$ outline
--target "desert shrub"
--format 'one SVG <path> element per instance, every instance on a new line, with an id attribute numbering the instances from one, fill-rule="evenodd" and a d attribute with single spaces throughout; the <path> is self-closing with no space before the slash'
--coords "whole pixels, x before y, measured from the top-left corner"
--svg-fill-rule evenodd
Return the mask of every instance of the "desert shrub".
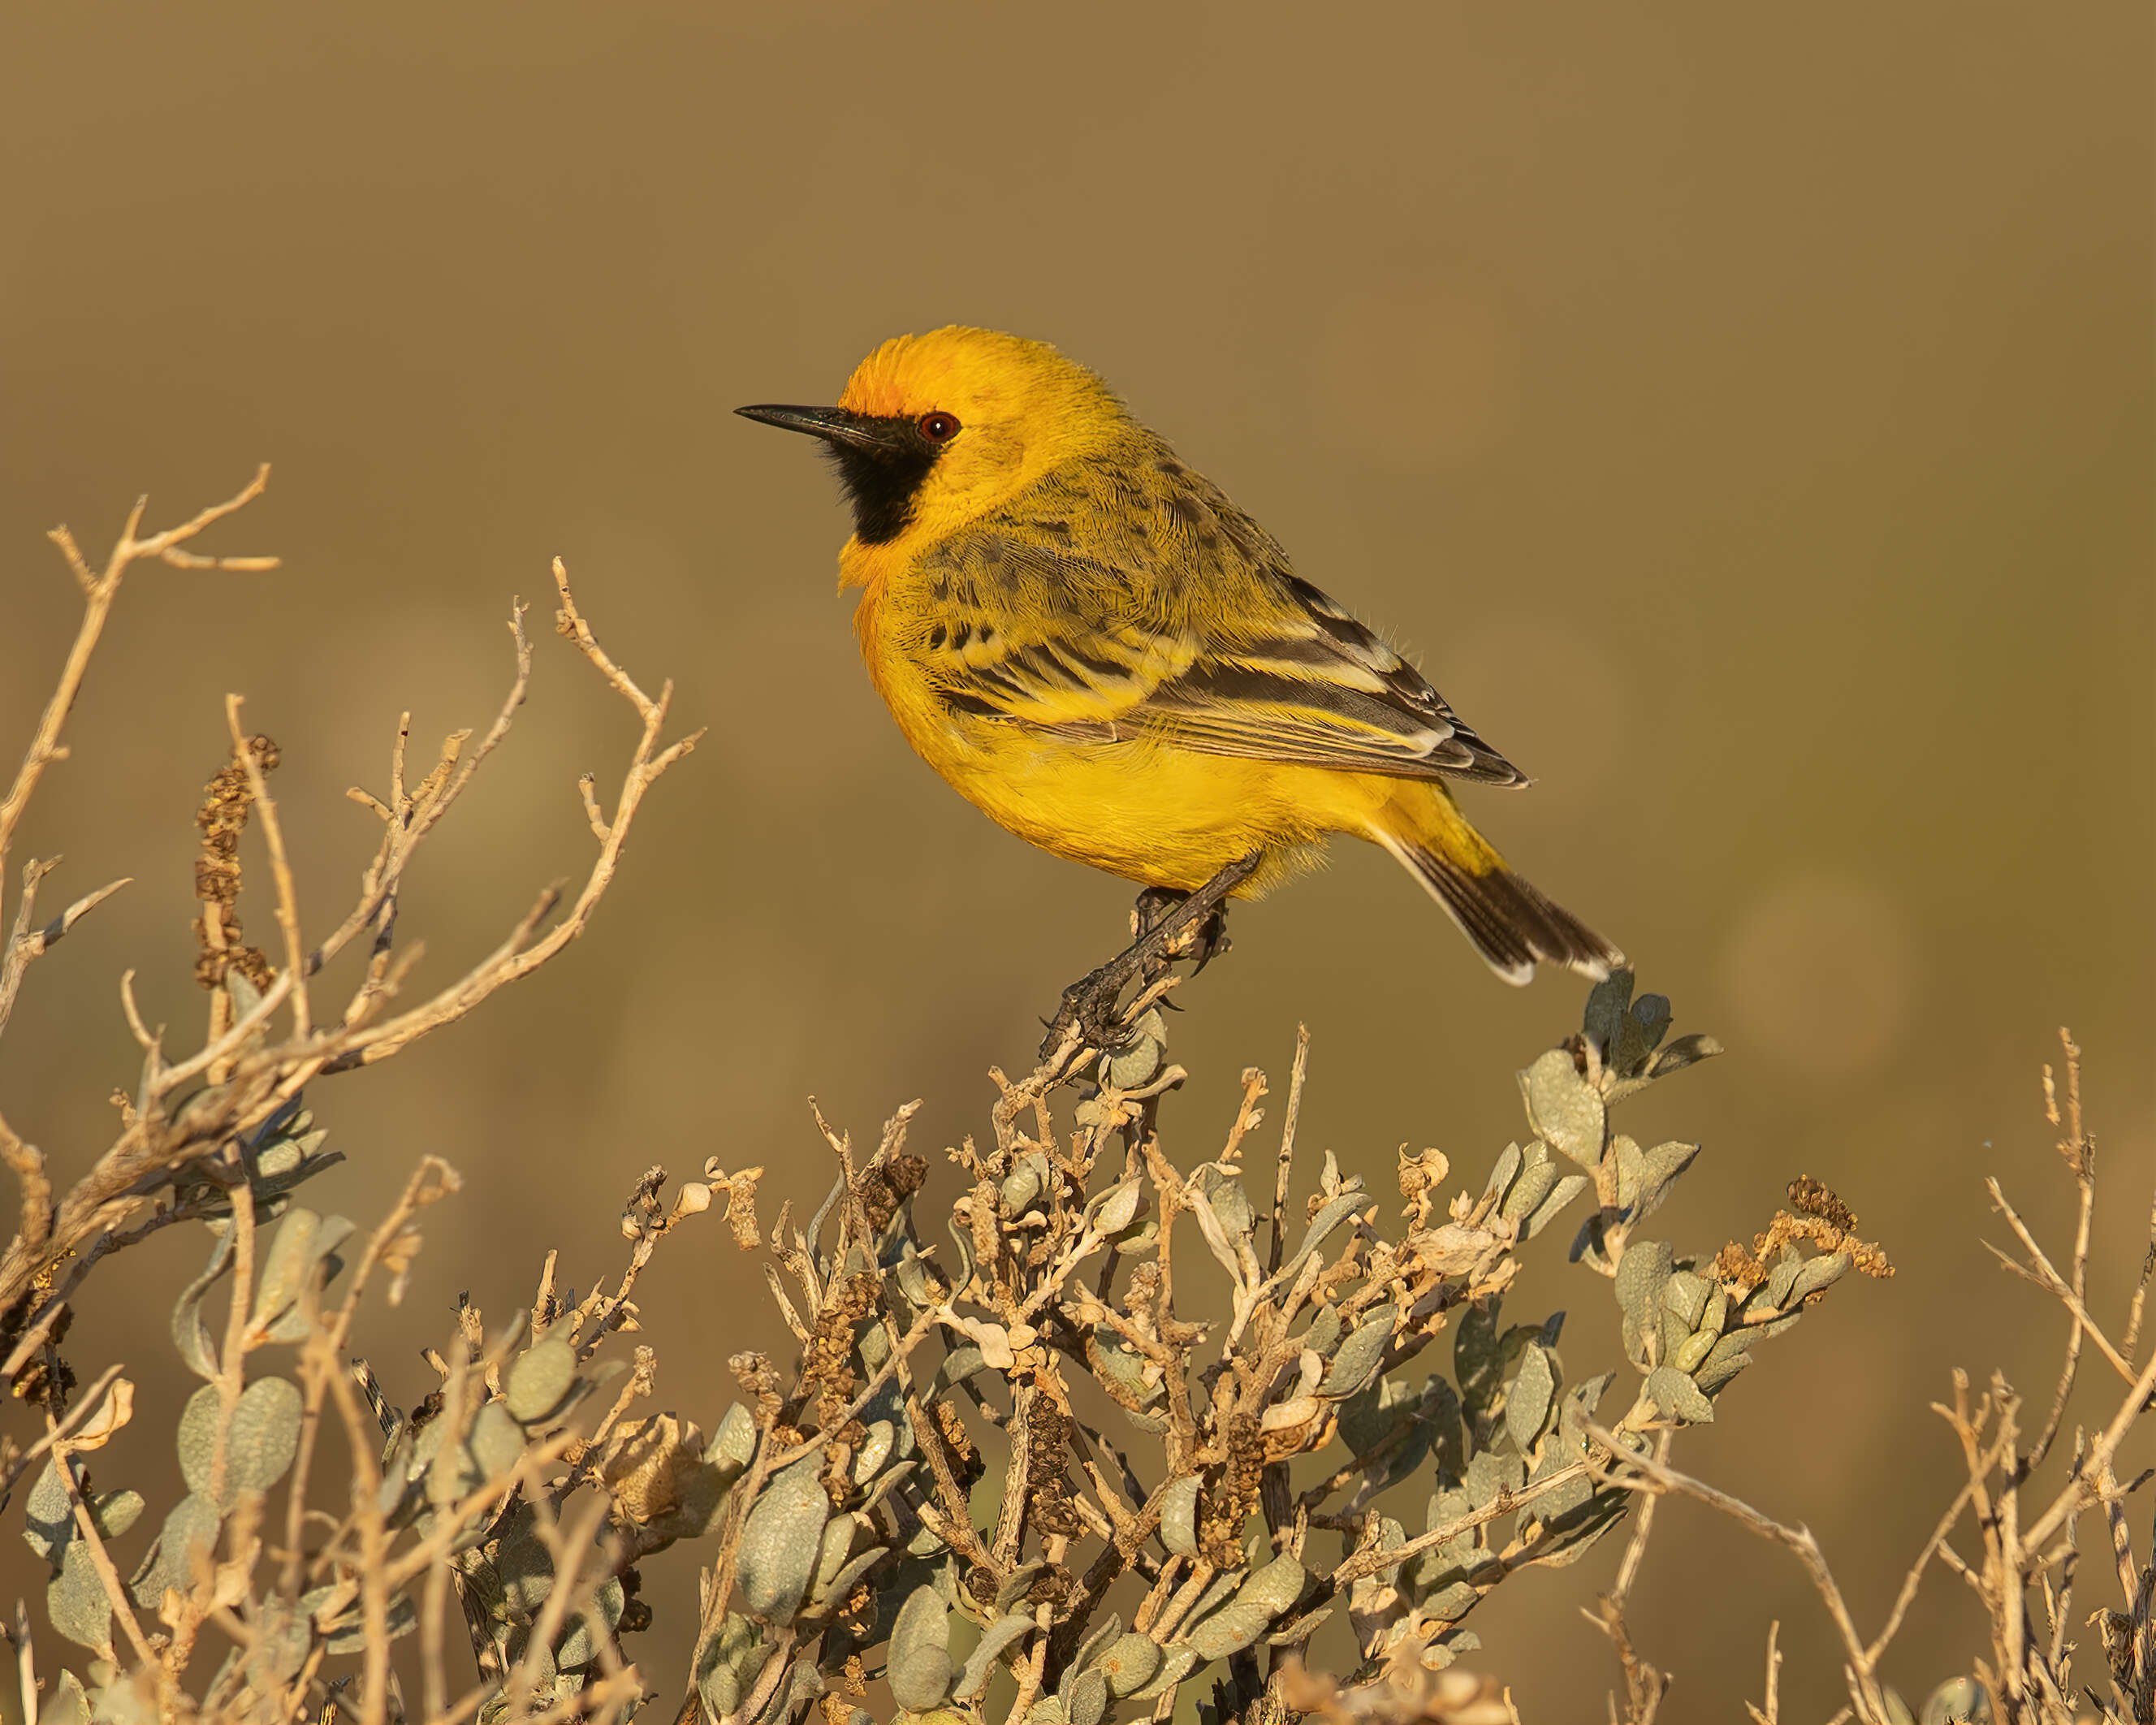
<path id="1" fill-rule="evenodd" d="M 316 945 L 302 931 L 270 779 L 278 751 L 227 711 L 233 751 L 204 792 L 198 975 L 213 1004 L 202 1046 L 177 1055 L 129 1009 L 143 1058 L 116 1138 L 63 1188 L 44 1154 L 0 1123 L 21 1212 L 0 1269 L 0 1372 L 42 1432 L 0 1439 L 0 1481 L 49 1576 L 41 1627 L 20 1610 L 10 1629 L 26 1719 L 624 1720 L 633 1715 L 858 1725 L 887 1707 L 927 1720 L 1096 1725 L 1194 1708 L 1212 1721 L 1512 1719 L 1502 1685 L 1461 1669 L 1481 1599 L 1530 1569 L 1576 1562 L 1622 1523 L 1632 1534 L 1601 1608 L 1628 1720 L 1652 1719 L 1667 1681 L 1634 1646 L 1625 1614 L 1660 1495 L 1701 1497 L 1804 1562 L 1841 1640 L 1856 1718 L 1909 1718 L 1879 1666 L 1918 1584 L 1939 1563 L 1972 1584 L 1989 1645 L 1922 1707 L 1923 1718 L 2149 1717 L 2152 1576 L 2134 1552 L 2114 1462 L 2156 1379 L 2134 1363 L 2142 1298 L 2115 1343 L 2082 1304 L 2095 1174 L 2071 1048 L 2060 1134 L 2082 1208 L 2068 1271 L 2057 1271 L 1996 1189 L 2028 1273 L 2067 1311 L 2071 1339 L 2052 1408 L 2030 1444 L 2004 1381 L 1946 1407 L 1968 1475 L 1877 1635 L 1863 1640 L 1815 1541 L 1672 1468 L 1671 1446 L 1846 1276 L 1892 1274 L 1839 1196 L 1804 1178 L 1748 1241 L 1673 1242 L 1650 1225 L 1698 1153 L 1688 1142 L 1642 1146 L 1618 1125 L 1627 1101 L 1719 1052 L 1622 974 L 1592 991 L 1580 1028 L 1519 1072 L 1523 1136 L 1460 1178 L 1437 1151 L 1401 1156 L 1394 1194 L 1295 1153 L 1307 1044 L 1299 1043 L 1276 1130 L 1255 1068 L 1221 1138 L 1173 1154 L 1159 1111 L 1179 1083 L 1159 1003 L 1176 983 L 1164 929 L 1099 1020 L 1065 1012 L 1037 1069 L 1000 1088 L 984 1132 L 931 1161 L 908 1142 L 909 1105 L 866 1147 L 821 1121 L 831 1183 L 812 1216 L 758 1217 L 756 1168 L 647 1173 L 622 1211 L 628 1262 L 576 1296 L 544 1252 L 530 1307 L 490 1319 L 460 1304 L 409 1408 L 350 1348 L 363 1301 L 398 1299 L 430 1206 L 454 1199 L 456 1173 L 431 1155 L 372 1229 L 321 1208 L 331 1079 L 388 1058 L 536 968 L 585 927 L 646 791 L 696 741 L 662 742 L 671 688 L 651 699 L 598 645 L 556 564 L 559 629 L 633 709 L 639 730 L 610 810 L 581 782 L 597 854 L 573 896 L 547 893 L 490 954 L 445 988 L 413 1000 L 397 904 L 413 855 L 509 732 L 533 664 L 517 607 L 511 691 L 476 746 L 461 732 L 414 778 L 398 727 L 386 792 L 354 792 L 383 825 L 356 902 Z M 740 1399 L 700 1425 L 649 1405 L 656 1362 L 637 1343 L 636 1279 L 664 1240 L 724 1221 L 737 1249 L 762 1253 L 793 1357 L 732 1356 Z M 156 1507 L 122 1483 L 134 1399 L 124 1365 L 69 1358 L 68 1315 L 86 1276 L 170 1226 L 201 1242 L 200 1272 L 170 1294 L 172 1347 L 200 1383 L 168 1434 L 187 1490 Z M 230 502 L 145 538 L 138 506 L 101 572 L 54 534 L 85 598 L 82 629 L 0 816 L 2 865 L 125 574 L 144 560 L 208 568 L 190 542 L 259 490 Z M 2080 1526 L 2100 1522 L 2125 1598 L 2101 1620 L 2105 1694 L 2076 1686 L 2069 1631 Z M 37 960 L 112 888 L 38 923 L 38 862 L 25 865 L 0 974 L 0 1029 Z M 2085 1357 L 2099 1357 L 2128 1387 L 2106 1424 L 2079 1433 L 2050 1493 L 2035 1493 Z M 1620 1313 L 1620 1354 L 1584 1370 L 1551 1305 L 1557 1279 L 1604 1288 Z M 695 1615 L 691 1669 L 649 1671 L 634 1659 L 637 1634 L 664 1612 Z M 685 1540 L 703 1565 L 695 1600 L 644 1598 L 638 1564 Z M 276 938 L 247 943 L 239 911 L 264 900 Z M 1562 1222 L 1567 1266 L 1522 1249 Z M 1779 1719 L 1771 1640 L 1760 1719 Z"/>

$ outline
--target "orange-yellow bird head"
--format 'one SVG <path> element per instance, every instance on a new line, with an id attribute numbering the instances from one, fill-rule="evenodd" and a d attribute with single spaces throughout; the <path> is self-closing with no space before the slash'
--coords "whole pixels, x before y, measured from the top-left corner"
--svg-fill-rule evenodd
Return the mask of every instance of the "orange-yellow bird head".
<path id="1" fill-rule="evenodd" d="M 882 545 L 906 537 L 928 543 L 999 507 L 1059 463 L 1104 452 L 1132 429 L 1126 410 L 1098 378 L 1048 345 L 998 332 L 956 326 L 886 341 L 858 366 L 834 408 L 755 405 L 737 410 L 748 418 L 824 439 L 836 461 L 855 516 L 855 537 L 865 545 Z"/>

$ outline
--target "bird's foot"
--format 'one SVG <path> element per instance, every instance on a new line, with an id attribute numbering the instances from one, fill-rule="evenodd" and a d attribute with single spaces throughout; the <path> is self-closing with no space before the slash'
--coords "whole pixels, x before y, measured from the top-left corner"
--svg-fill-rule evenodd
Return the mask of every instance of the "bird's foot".
<path id="1" fill-rule="evenodd" d="M 1065 989 L 1040 1049 L 1041 1060 L 1050 1060 L 1076 1035 L 1075 1046 L 1106 1052 L 1119 1045 L 1127 1026 L 1121 1003 L 1125 990 L 1136 980 L 1142 991 L 1162 978 L 1178 959 L 1195 959 L 1199 968 L 1228 948 L 1224 911 L 1229 895 L 1255 871 L 1261 858 L 1255 853 L 1224 868 L 1194 892 L 1150 887 L 1140 895 L 1132 916 L 1136 938 L 1127 948 Z"/>
<path id="2" fill-rule="evenodd" d="M 1212 960 L 1232 949 L 1228 931 L 1229 904 L 1224 899 L 1214 905 L 1209 912 L 1191 926 L 1159 956 L 1165 962 L 1186 959 L 1195 961 L 1194 974 L 1201 973 Z M 1194 896 L 1178 889 L 1149 887 L 1140 894 L 1132 912 L 1132 934 L 1140 938 L 1155 930 Z"/>
<path id="3" fill-rule="evenodd" d="M 1040 1056 L 1044 1061 L 1053 1058 L 1076 1032 L 1075 1047 L 1099 1050 L 1113 1046 L 1120 1035 L 1117 1009 L 1122 994 L 1135 970 L 1123 963 L 1129 956 L 1128 950 L 1067 987 L 1063 992 L 1056 1014 L 1048 1024 Z"/>

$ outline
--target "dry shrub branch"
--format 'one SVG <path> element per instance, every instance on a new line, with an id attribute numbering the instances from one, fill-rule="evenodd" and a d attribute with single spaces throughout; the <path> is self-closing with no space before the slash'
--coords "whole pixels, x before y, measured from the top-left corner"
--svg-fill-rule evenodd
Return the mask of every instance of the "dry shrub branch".
<path id="1" fill-rule="evenodd" d="M 121 993 L 142 1060 L 113 1142 L 48 1156 L 0 1124 L 22 1207 L 0 1270 L 0 1372 L 37 1427 L 0 1439 L 0 1494 L 23 1496 L 23 1535 L 49 1568 L 41 1626 L 19 1605 L 8 1630 L 25 1719 L 613 1721 L 649 1716 L 723 1725 L 862 1725 L 894 1712 L 936 1725 L 1086 1725 L 1168 1716 L 1186 1699 L 1213 1725 L 1516 1721 L 1502 1684 L 1464 1669 L 1481 1600 L 1534 1568 L 1573 1563 L 1628 1520 L 1633 1532 L 1594 1619 L 1619 1655 L 1613 1716 L 1647 1725 L 1671 1686 L 1627 1628 L 1662 1496 L 1697 1498 L 1791 1551 L 1811 1574 L 1842 1648 L 1852 1717 L 1878 1725 L 1912 1717 L 1882 1673 L 1917 1587 L 1943 1566 L 1972 1592 L 1986 1638 L 1923 1718 L 2149 1717 L 2151 1568 L 2133 1545 L 2116 1460 L 2156 1380 L 2137 1358 L 2142 1296 L 2114 1336 L 2086 1306 L 2095 1170 L 2072 1049 L 2054 1115 L 2082 1208 L 2062 1273 L 1994 1187 L 2025 1273 L 2069 1316 L 2065 1365 L 2034 1442 L 2005 1383 L 1942 1407 L 1968 1478 L 1868 1641 L 1816 1542 L 1673 1466 L 1681 1432 L 1712 1419 L 1761 1345 L 1804 1318 L 1845 1276 L 1892 1273 L 1840 1198 L 1803 1178 L 1750 1242 L 1684 1250 L 1649 1226 L 1700 1153 L 1686 1141 L 1643 1146 L 1617 1124 L 1626 1101 L 1720 1051 L 1622 974 L 1592 992 L 1579 1029 L 1517 1074 L 1526 1131 L 1465 1182 L 1438 1150 L 1401 1154 L 1392 1194 L 1296 1143 L 1311 1050 L 1299 1036 L 1278 1130 L 1257 1068 L 1219 1135 L 1172 1151 L 1162 1110 L 1187 1075 L 1168 1059 L 1163 1004 L 1204 906 L 1177 913 L 1142 961 L 1098 972 L 1032 1073 L 996 1081 L 985 1133 L 929 1158 L 910 1146 L 911 1103 L 863 1145 L 814 1111 L 829 1185 L 811 1213 L 758 1216 L 759 1167 L 644 1176 L 622 1211 L 627 1262 L 577 1297 L 543 1252 L 531 1300 L 491 1322 L 461 1301 L 419 1373 L 380 1375 L 352 1347 L 366 1301 L 400 1299 L 431 1208 L 457 1194 L 455 1171 L 430 1155 L 372 1230 L 299 1200 L 333 1165 L 311 1088 L 458 1019 L 575 939 L 610 884 L 644 793 L 696 740 L 663 742 L 671 685 L 651 698 L 598 644 L 556 563 L 559 630 L 633 710 L 639 732 L 610 803 L 578 781 L 596 855 L 576 891 L 548 889 L 477 965 L 424 990 L 398 910 L 415 852 L 508 734 L 533 671 L 521 605 L 511 615 L 514 677 L 495 718 L 413 771 L 398 721 L 384 793 L 352 792 L 382 825 L 355 899 L 323 936 L 301 914 L 270 778 L 279 752 L 227 701 L 231 749 L 203 795 L 197 973 L 211 1003 L 200 1043 L 182 1054 Z M 660 1244 L 714 1208 L 765 1270 L 794 1352 L 730 1357 L 740 1399 L 700 1425 L 650 1404 L 658 1362 L 638 1335 L 637 1282 Z M 85 1277 L 151 1232 L 198 1228 L 203 1266 L 172 1298 L 172 1345 L 199 1384 L 169 1434 L 187 1490 L 159 1512 L 113 1481 L 147 1440 L 124 1363 L 102 1363 L 85 1389 L 67 1358 L 69 1309 Z M 0 861 L 46 768 L 123 574 L 150 557 L 199 572 L 267 567 L 185 548 L 260 490 L 261 477 L 231 502 L 145 539 L 138 506 L 100 574 L 58 532 L 85 618 L 0 818 Z M 1620 1356 L 1584 1371 L 1533 1286 L 1562 1279 L 1607 1289 L 1620 1316 Z M 2103 1694 L 2070 1675 L 2083 1524 L 2101 1527 L 2122 1599 L 2100 1615 Z M 0 956 L 0 1028 L 37 960 L 120 882 L 38 923 L 31 861 Z M 2097 1362 L 2128 1387 L 2038 1491 L 2085 1368 Z M 663 1611 L 696 1630 L 686 1671 L 639 1665 L 634 1639 Z M 698 1555 L 696 1599 L 647 1597 L 643 1560 L 685 1541 Z M 1763 1720 L 1779 1721 L 1779 1650 L 1770 1630 Z M 1569 1216 L 1568 1268 L 1529 1243 Z"/>

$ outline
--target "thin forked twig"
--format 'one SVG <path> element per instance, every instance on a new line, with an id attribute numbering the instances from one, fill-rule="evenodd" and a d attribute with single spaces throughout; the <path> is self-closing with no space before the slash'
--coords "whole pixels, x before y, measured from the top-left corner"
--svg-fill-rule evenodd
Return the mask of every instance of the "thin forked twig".
<path id="1" fill-rule="evenodd" d="M 2051 1411 L 2024 1464 L 2025 1472 L 2041 1465 L 2058 1433 L 2076 1377 L 2083 1337 L 2087 1327 L 2084 1296 L 2095 1185 L 2094 1148 L 2084 1132 L 2081 1105 L 2080 1052 L 2067 1029 L 2058 1030 L 2066 1065 L 2067 1096 L 2065 1115 L 2061 1116 L 2053 1071 L 2047 1064 L 2042 1071 L 2046 1122 L 2064 1132 L 2057 1146 L 2076 1183 L 2078 1205 L 2069 1307 L 2074 1321 Z M 2010 1218 L 2037 1260 L 2050 1267 L 2010 1210 Z M 1989 1183 L 2003 1208 L 2005 1201 L 1994 1183 Z"/>
<path id="2" fill-rule="evenodd" d="M 1588 1433 L 1611 1452 L 1611 1461 L 1603 1475 L 1609 1483 L 1641 1493 L 1676 1491 L 1705 1503 L 1759 1537 L 1784 1546 L 1799 1557 L 1823 1600 L 1841 1639 L 1851 1670 L 1852 1693 L 1862 1725 L 1885 1725 L 1887 1707 L 1866 1649 L 1856 1630 L 1847 1604 L 1814 1536 L 1803 1526 L 1793 1527 L 1777 1522 L 1749 1505 L 1654 1458 L 1623 1450 L 1611 1433 L 1590 1423 Z"/>

